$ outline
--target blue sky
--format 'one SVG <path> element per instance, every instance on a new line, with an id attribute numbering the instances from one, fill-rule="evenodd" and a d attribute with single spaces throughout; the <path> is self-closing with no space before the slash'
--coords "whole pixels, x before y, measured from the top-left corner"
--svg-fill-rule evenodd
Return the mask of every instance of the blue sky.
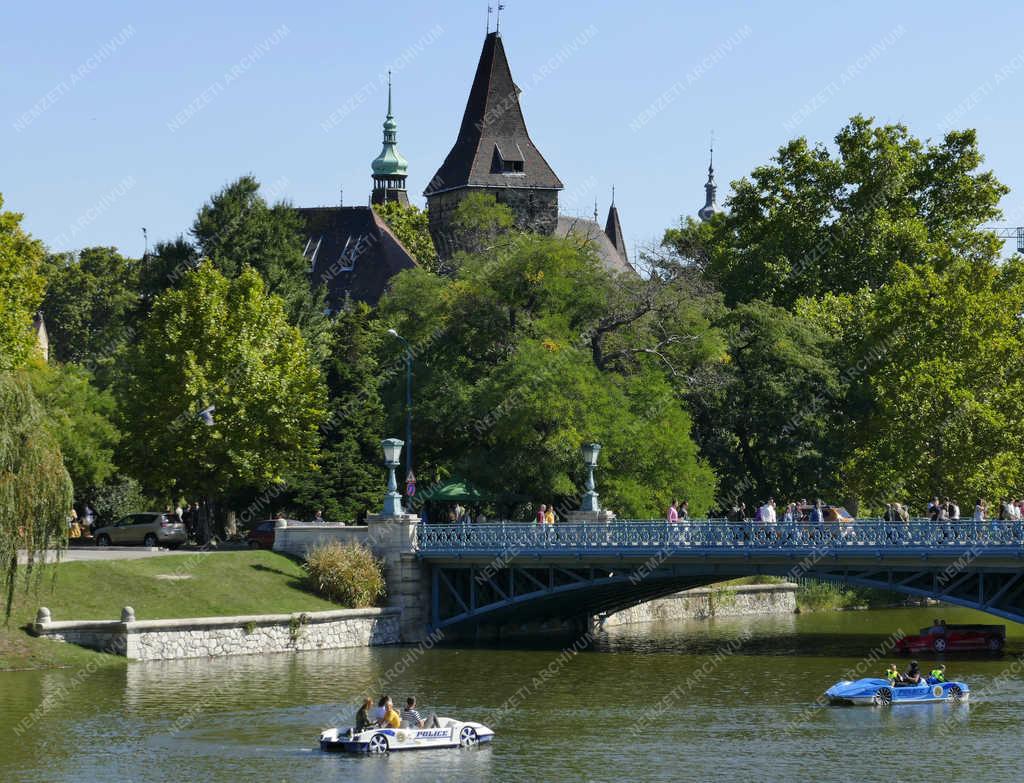
<path id="1" fill-rule="evenodd" d="M 6 9 L 0 52 L 4 75 L 0 188 L 7 208 L 25 213 L 25 227 L 56 249 L 114 244 L 130 255 L 142 254 L 144 225 L 152 242 L 185 232 L 199 206 L 225 183 L 247 172 L 255 175 L 271 195 L 301 206 L 336 204 L 341 187 L 347 204 L 365 204 L 370 190 L 370 162 L 379 150 L 385 103 L 383 74 L 393 68 L 400 149 L 410 163 L 409 189 L 415 203 L 455 138 L 484 35 L 487 2 L 394 2 L 20 3 Z M 507 0 L 501 30 L 532 137 L 565 184 L 562 212 L 590 215 L 595 197 L 603 220 L 614 183 L 628 245 L 646 244 L 702 205 L 709 135 L 714 130 L 720 201 L 731 181 L 746 174 L 794 135 L 829 142 L 851 113 L 907 123 L 916 136 L 938 138 L 947 127 L 977 127 L 986 162 L 1013 191 L 1003 202 L 1007 224 L 1024 225 L 1024 158 L 1021 154 L 1024 75 L 1024 7 L 1014 4 L 919 2 L 804 3 L 550 2 Z"/>

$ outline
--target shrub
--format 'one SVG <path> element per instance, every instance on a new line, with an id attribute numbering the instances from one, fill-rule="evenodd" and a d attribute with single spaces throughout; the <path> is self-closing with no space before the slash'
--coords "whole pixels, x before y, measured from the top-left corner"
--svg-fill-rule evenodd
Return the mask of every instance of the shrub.
<path id="1" fill-rule="evenodd" d="M 348 607 L 357 608 L 372 606 L 385 592 L 385 584 L 381 562 L 375 559 L 369 548 L 356 544 L 342 546 L 337 541 L 315 546 L 308 554 L 305 566 L 309 585 L 313 591 L 331 600 Z"/>
<path id="2" fill-rule="evenodd" d="M 109 479 L 101 486 L 94 490 L 89 501 L 96 514 L 96 526 L 101 526 L 109 524 L 128 514 L 146 511 L 150 504 L 142 491 L 138 482 L 133 478 L 119 474 Z"/>

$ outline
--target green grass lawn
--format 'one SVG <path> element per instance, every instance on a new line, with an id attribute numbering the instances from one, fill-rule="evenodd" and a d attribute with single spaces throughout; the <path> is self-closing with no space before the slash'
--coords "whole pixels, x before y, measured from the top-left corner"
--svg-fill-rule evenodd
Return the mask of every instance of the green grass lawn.
<path id="1" fill-rule="evenodd" d="M 186 554 L 134 560 L 72 562 L 46 566 L 39 586 L 30 592 L 16 594 L 8 626 L 0 628 L 0 670 L 83 664 L 94 655 L 120 663 L 123 659 L 52 641 L 34 638 L 23 627 L 33 621 L 40 605 L 50 608 L 53 620 L 120 620 L 122 606 L 133 606 L 137 620 L 334 610 L 340 607 L 307 591 L 302 582 L 304 571 L 298 562 L 267 550 Z"/>

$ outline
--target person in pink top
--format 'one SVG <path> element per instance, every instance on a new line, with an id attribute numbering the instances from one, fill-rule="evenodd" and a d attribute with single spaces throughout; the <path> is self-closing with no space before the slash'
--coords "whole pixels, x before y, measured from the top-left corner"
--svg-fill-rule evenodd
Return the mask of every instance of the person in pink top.
<path id="1" fill-rule="evenodd" d="M 679 519 L 678 509 L 677 511 L 678 502 L 677 500 L 673 500 L 668 510 L 667 515 L 667 521 L 670 523 L 678 523 Z"/>

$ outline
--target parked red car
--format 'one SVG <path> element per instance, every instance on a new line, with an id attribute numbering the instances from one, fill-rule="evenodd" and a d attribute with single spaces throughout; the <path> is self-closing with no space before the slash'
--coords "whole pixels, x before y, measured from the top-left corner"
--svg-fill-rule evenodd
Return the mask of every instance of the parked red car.
<path id="1" fill-rule="evenodd" d="M 272 549 L 275 538 L 275 520 L 270 520 L 257 523 L 248 532 L 245 540 L 250 549 Z"/>
<path id="2" fill-rule="evenodd" d="M 994 652 L 1002 651 L 1005 641 L 1006 631 L 1004 625 L 946 625 L 944 620 L 930 627 L 922 628 L 919 635 L 907 636 L 897 641 L 895 649 L 900 653 L 918 653 L 933 652 L 937 653 L 988 650 Z"/>

